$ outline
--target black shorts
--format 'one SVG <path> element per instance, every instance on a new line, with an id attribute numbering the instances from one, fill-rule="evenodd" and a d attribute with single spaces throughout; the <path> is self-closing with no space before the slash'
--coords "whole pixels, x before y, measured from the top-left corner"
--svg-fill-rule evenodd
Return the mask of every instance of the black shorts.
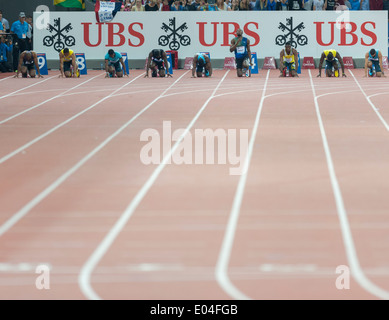
<path id="1" fill-rule="evenodd" d="M 152 62 L 157 66 L 158 70 L 163 70 L 165 69 L 164 64 L 164 62 L 162 61 L 156 61 L 153 59 L 152 58 Z"/>
<path id="2" fill-rule="evenodd" d="M 201 73 L 204 72 L 205 66 L 203 66 L 197 65 L 196 67 L 196 71 L 197 73 Z"/>
<path id="3" fill-rule="evenodd" d="M 329 69 L 332 70 L 332 67 L 336 67 L 334 66 L 338 67 L 338 63 L 337 65 L 338 59 L 334 58 L 336 59 L 330 60 L 332 61 L 326 60 L 324 61 L 326 62 L 325 69 Z"/>
<path id="4" fill-rule="evenodd" d="M 375 69 L 375 72 L 382 72 L 382 70 L 381 70 L 379 61 L 373 60 L 368 60 L 372 62 L 372 67 L 376 68 Z"/>
<path id="5" fill-rule="evenodd" d="M 63 64 L 63 68 L 64 72 L 71 71 L 72 61 L 64 61 Z"/>
<path id="6" fill-rule="evenodd" d="M 109 66 L 113 66 L 114 67 L 116 72 L 121 72 L 122 70 L 121 66 L 120 61 L 118 61 L 114 63 L 110 62 L 109 65 Z"/>
<path id="7" fill-rule="evenodd" d="M 27 68 L 28 71 L 30 71 L 34 69 L 35 69 L 35 64 L 33 63 L 29 64 L 23 64 L 23 66 Z"/>
<path id="8" fill-rule="evenodd" d="M 248 55 L 242 58 L 238 58 L 234 59 L 236 60 L 236 68 L 239 69 L 243 69 L 243 63 L 245 59 L 248 59 Z"/>

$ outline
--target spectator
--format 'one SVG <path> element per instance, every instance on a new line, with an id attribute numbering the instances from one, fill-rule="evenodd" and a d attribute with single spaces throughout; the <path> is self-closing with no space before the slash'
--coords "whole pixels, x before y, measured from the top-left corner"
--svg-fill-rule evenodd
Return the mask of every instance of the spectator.
<path id="1" fill-rule="evenodd" d="M 20 52 L 24 52 L 27 48 L 27 32 L 29 31 L 29 27 L 26 21 L 26 16 L 24 12 L 20 12 L 19 16 L 19 20 L 14 22 L 12 25 L 10 30 L 13 35 L 14 33 L 14 40 L 15 46 L 13 52 L 13 65 L 15 70 L 17 70 Z"/>
<path id="2" fill-rule="evenodd" d="M 335 6 L 336 2 L 335 0 L 325 0 L 325 3 L 323 9 L 327 11 L 331 11 L 335 10 Z"/>
<path id="3" fill-rule="evenodd" d="M 159 11 L 159 8 L 157 4 L 157 0 L 149 0 L 147 4 L 145 6 L 145 11 Z"/>
<path id="4" fill-rule="evenodd" d="M 254 10 L 257 11 L 265 11 L 269 9 L 267 9 L 268 7 L 268 0 L 257 0 L 256 3 Z"/>
<path id="5" fill-rule="evenodd" d="M 145 7 L 142 4 L 142 0 L 136 0 L 135 3 L 135 5 L 133 5 L 131 11 L 145 11 Z"/>
<path id="6" fill-rule="evenodd" d="M 288 5 L 288 0 L 281 0 L 281 10 L 283 11 L 287 11 L 288 9 L 289 3 Z"/>
<path id="7" fill-rule="evenodd" d="M 197 11 L 198 8 L 200 4 L 200 0 L 196 0 L 194 1 L 193 1 L 189 7 L 190 9 L 190 11 Z"/>
<path id="8" fill-rule="evenodd" d="M 170 11 L 181 11 L 181 7 L 180 2 L 179 0 L 175 0 L 171 6 L 170 9 Z"/>
<path id="9" fill-rule="evenodd" d="M 7 53 L 12 51 L 13 46 L 12 43 L 12 39 L 7 45 L 6 41 L 6 37 L 4 36 L 3 35 L 0 39 L 0 72 L 11 72 L 13 71 L 12 67 L 9 63 L 7 57 Z"/>
<path id="10" fill-rule="evenodd" d="M 325 0 L 313 0 L 313 10 L 316 11 L 321 11 L 325 9 L 323 9 L 325 2 Z"/>
<path id="11" fill-rule="evenodd" d="M 369 9 L 372 10 L 383 10 L 383 0 L 370 0 L 369 3 Z"/>
<path id="12" fill-rule="evenodd" d="M 255 8 L 256 0 L 250 0 L 249 7 L 250 10 L 254 10 Z"/>
<path id="13" fill-rule="evenodd" d="M 275 11 L 276 9 L 276 0 L 268 0 L 267 7 L 269 11 Z"/>
<path id="14" fill-rule="evenodd" d="M 351 9 L 349 10 L 357 11 L 355 10 L 360 10 L 360 0 L 350 0 Z"/>
<path id="15" fill-rule="evenodd" d="M 240 3 L 240 11 L 249 11 L 250 9 L 250 0 L 241 0 Z"/>
<path id="16" fill-rule="evenodd" d="M 384 0 L 383 3 L 383 10 L 388 11 L 388 20 L 389 18 L 389 0 Z"/>
<path id="17" fill-rule="evenodd" d="M 304 10 L 308 11 L 312 11 L 313 7 L 313 0 L 304 0 Z"/>
<path id="18" fill-rule="evenodd" d="M 30 15 L 26 17 L 26 22 L 27 22 L 29 27 L 29 31 L 27 33 L 27 49 L 29 50 L 33 50 L 33 19 Z"/>
<path id="19" fill-rule="evenodd" d="M 351 11 L 351 5 L 349 0 L 345 0 L 345 5 L 349 11 L 350 9 Z"/>
<path id="20" fill-rule="evenodd" d="M 228 5 L 228 4 L 223 1 L 225 0 L 216 0 L 216 7 L 218 11 L 231 11 L 231 9 Z"/>
<path id="21" fill-rule="evenodd" d="M 131 0 L 125 0 L 125 2 L 122 6 L 121 11 L 131 11 L 133 4 Z"/>
<path id="22" fill-rule="evenodd" d="M 208 5 L 206 1 L 207 0 L 200 0 L 200 3 L 198 7 L 197 6 L 197 11 L 208 11 Z"/>
<path id="23" fill-rule="evenodd" d="M 370 10 L 369 5 L 369 0 L 361 0 L 361 5 L 360 10 Z"/>
<path id="24" fill-rule="evenodd" d="M 170 8 L 168 0 L 163 0 L 162 4 L 161 11 L 170 11 Z"/>
<path id="25" fill-rule="evenodd" d="M 208 7 L 208 11 L 217 11 L 216 0 L 207 0 Z"/>
<path id="26" fill-rule="evenodd" d="M 4 17 L 3 19 L 3 14 L 1 10 L 0 11 L 0 23 L 2 23 L 4 28 L 4 31 L 8 33 L 9 33 L 10 29 L 8 19 L 7 21 Z"/>
<path id="27" fill-rule="evenodd" d="M 231 9 L 231 11 L 239 11 L 239 4 L 240 6 L 239 0 L 232 0 Z"/>
<path id="28" fill-rule="evenodd" d="M 5 29 L 4 25 L 0 22 L 0 34 L 1 34 L 5 33 Z"/>
<path id="29" fill-rule="evenodd" d="M 302 0 L 289 0 L 288 9 L 291 11 L 303 10 L 303 5 Z M 336 0 L 332 0 L 334 1 Z"/>
<path id="30" fill-rule="evenodd" d="M 189 7 L 190 8 L 187 2 L 187 0 L 182 0 L 181 3 L 182 11 L 189 11 Z"/>

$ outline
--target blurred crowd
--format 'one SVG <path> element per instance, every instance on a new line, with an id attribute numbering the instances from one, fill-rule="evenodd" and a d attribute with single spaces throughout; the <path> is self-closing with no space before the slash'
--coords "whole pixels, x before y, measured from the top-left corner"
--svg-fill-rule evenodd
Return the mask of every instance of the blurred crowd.
<path id="1" fill-rule="evenodd" d="M 18 19 L 8 20 L 4 15 L 2 10 L 0 10 L 0 72 L 10 72 L 17 70 L 19 54 L 26 50 L 33 50 L 33 20 L 32 16 L 27 15 L 23 12 L 20 12 Z"/>

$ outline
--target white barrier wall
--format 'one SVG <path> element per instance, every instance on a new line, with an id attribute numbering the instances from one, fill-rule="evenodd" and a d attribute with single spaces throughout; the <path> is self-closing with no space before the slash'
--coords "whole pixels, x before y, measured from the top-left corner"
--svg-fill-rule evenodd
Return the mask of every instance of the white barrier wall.
<path id="1" fill-rule="evenodd" d="M 118 12 L 111 23 L 97 24 L 95 12 L 50 12 L 48 19 L 39 13 L 34 12 L 34 51 L 46 54 L 48 59 L 58 59 L 58 52 L 66 46 L 80 53 L 85 53 L 87 59 L 103 59 L 106 52 L 111 48 L 119 52 L 127 52 L 129 59 L 144 59 L 152 49 L 177 50 L 179 58 L 189 57 L 200 51 L 210 52 L 211 58 L 222 59 L 234 55 L 228 51 L 234 33 L 239 26 L 250 41 L 253 52 L 257 52 L 258 58 L 269 56 L 278 57 L 286 41 L 293 41 L 301 57 L 310 56 L 318 59 L 324 49 L 337 49 L 342 56 L 351 56 L 355 58 L 363 58 L 366 52 L 372 48 L 379 49 L 386 53 L 388 34 L 387 12 L 383 11 L 335 12 L 320 11 L 294 12 L 289 11 L 265 12 L 252 11 L 248 12 Z M 41 27 L 48 25 L 48 29 Z"/>

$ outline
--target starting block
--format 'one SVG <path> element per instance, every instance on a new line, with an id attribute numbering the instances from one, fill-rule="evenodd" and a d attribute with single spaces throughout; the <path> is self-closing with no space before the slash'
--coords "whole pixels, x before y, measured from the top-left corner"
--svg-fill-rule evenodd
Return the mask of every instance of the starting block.
<path id="1" fill-rule="evenodd" d="M 302 69 L 315 69 L 315 65 L 314 58 L 312 57 L 305 57 L 303 58 Z"/>
<path id="2" fill-rule="evenodd" d="M 264 62 L 262 69 L 277 69 L 276 65 L 276 61 L 274 57 L 265 57 Z"/>
<path id="3" fill-rule="evenodd" d="M 193 57 L 186 57 L 185 59 L 184 66 L 184 70 L 191 70 L 193 66 Z"/>
<path id="4" fill-rule="evenodd" d="M 354 69 L 354 65 L 353 58 L 351 57 L 343 57 L 343 59 L 344 67 L 348 69 Z"/>
<path id="5" fill-rule="evenodd" d="M 83 53 L 75 53 L 77 65 L 78 65 L 78 69 L 81 75 L 87 75 L 87 70 L 85 54 Z"/>
<path id="6" fill-rule="evenodd" d="M 231 57 L 225 57 L 224 64 L 223 70 L 224 69 L 236 69 L 236 67 L 235 58 Z"/>
<path id="7" fill-rule="evenodd" d="M 382 65 L 384 69 L 389 69 L 389 65 L 388 58 L 387 56 L 383 56 L 382 59 Z"/>

